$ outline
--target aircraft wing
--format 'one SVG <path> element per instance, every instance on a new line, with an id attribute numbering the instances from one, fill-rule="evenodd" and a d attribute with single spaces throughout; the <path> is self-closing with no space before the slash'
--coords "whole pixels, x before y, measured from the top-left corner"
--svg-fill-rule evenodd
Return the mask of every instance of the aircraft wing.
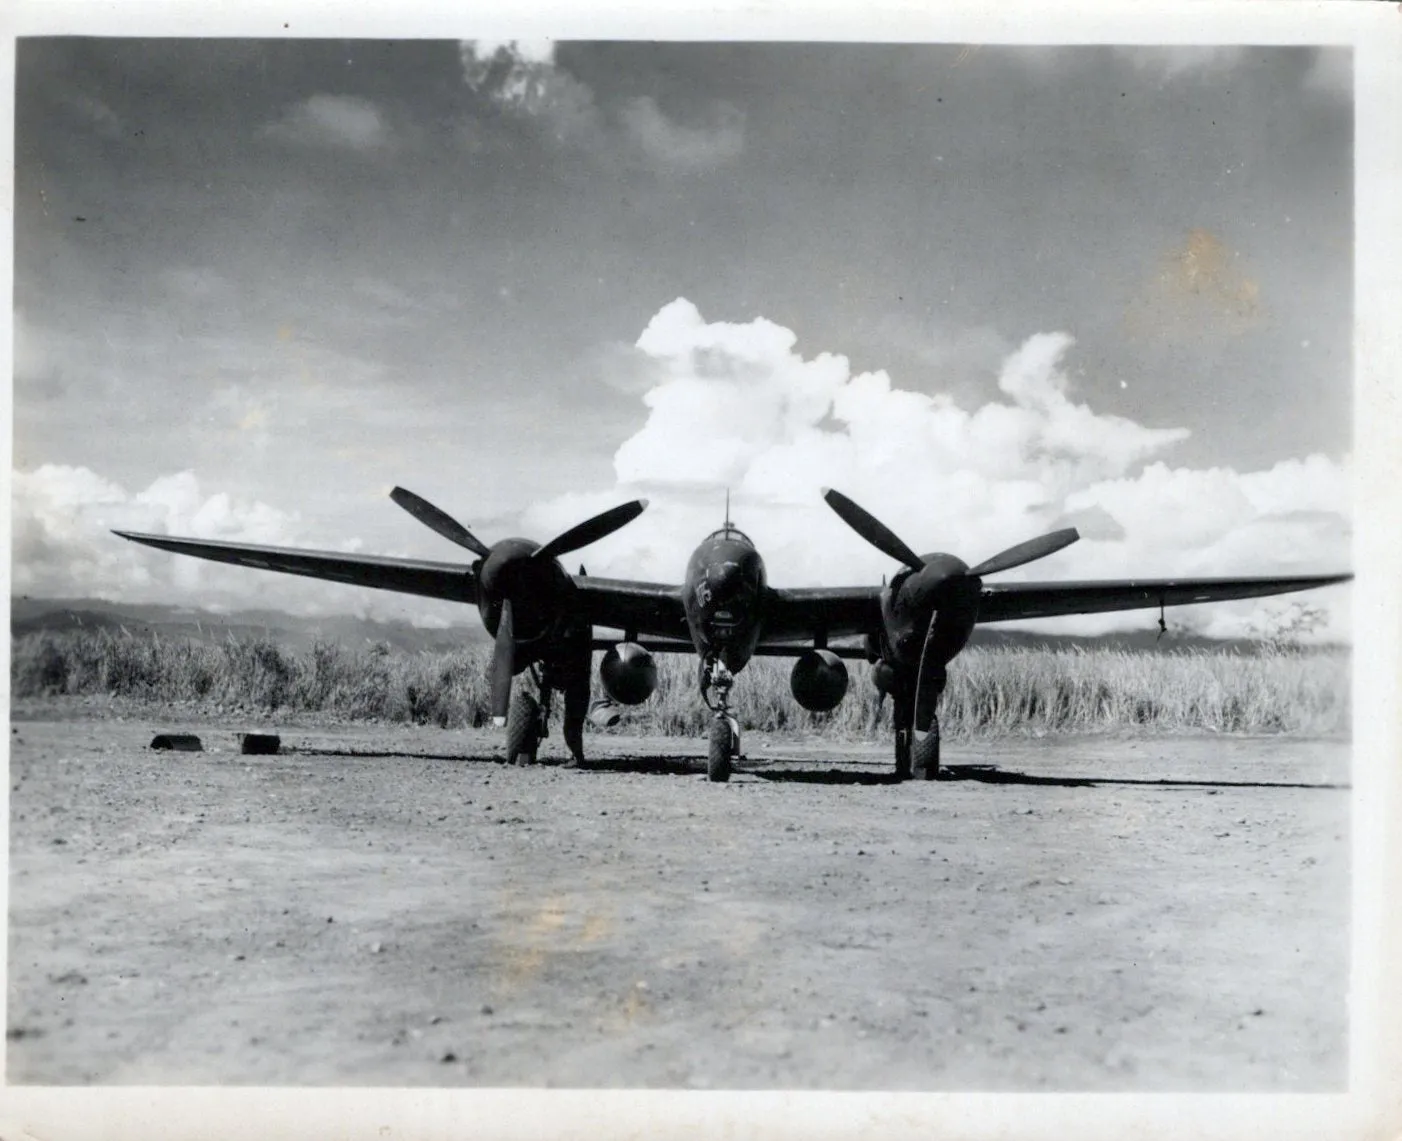
<path id="1" fill-rule="evenodd" d="M 115 531 L 120 537 L 155 548 L 219 562 L 459 602 L 476 603 L 477 581 L 470 567 L 465 565 L 379 556 L 294 549 L 258 545 Z"/>
<path id="2" fill-rule="evenodd" d="M 764 625 L 765 642 L 779 642 L 811 639 L 818 635 L 828 639 L 875 633 L 881 630 L 880 587 L 852 587 L 830 588 L 771 589 Z"/>
<path id="3" fill-rule="evenodd" d="M 682 587 L 673 585 L 610 579 L 581 575 L 573 579 L 577 592 L 578 614 L 592 625 L 615 629 L 636 635 L 683 640 L 686 651 L 692 650 L 682 599 Z"/>
<path id="4" fill-rule="evenodd" d="M 1352 574 L 1340 574 L 1282 577 L 1201 578 L 1116 580 L 1069 582 L 986 584 L 982 590 L 977 621 L 981 623 L 1203 603 L 1268 596 L 1348 582 Z"/>

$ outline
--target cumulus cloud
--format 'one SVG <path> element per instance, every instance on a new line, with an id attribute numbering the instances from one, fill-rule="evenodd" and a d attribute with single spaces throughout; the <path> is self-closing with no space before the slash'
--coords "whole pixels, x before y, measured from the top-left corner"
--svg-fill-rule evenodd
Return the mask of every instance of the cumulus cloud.
<path id="1" fill-rule="evenodd" d="M 386 144 L 389 138 L 386 122 L 381 111 L 372 101 L 358 97 L 322 94 L 316 94 L 290 108 L 281 118 L 263 129 L 268 137 L 303 146 L 331 147 L 366 152 L 374 150 Z"/>
<path id="2" fill-rule="evenodd" d="M 47 464 L 36 469 L 12 473 L 12 566 L 14 591 L 46 597 L 135 597 L 165 602 L 167 590 L 194 591 L 208 585 L 219 595 L 228 568 L 206 567 L 189 560 L 160 559 L 109 534 L 111 528 L 264 543 L 286 543 L 295 537 L 298 519 L 262 503 L 240 501 L 224 493 L 204 496 L 193 473 L 187 471 L 160 477 L 136 494 L 84 467 Z"/>
<path id="3" fill-rule="evenodd" d="M 93 598 L 121 602 L 160 603 L 221 612 L 266 608 L 309 617 L 350 614 L 381 620 L 405 620 L 424 626 L 445 626 L 469 618 L 460 605 L 236 567 L 166 553 L 125 541 L 110 533 L 116 529 L 229 541 L 353 552 L 362 548 L 358 538 L 321 542 L 296 514 L 224 492 L 206 493 L 193 471 L 163 475 L 135 493 L 84 467 L 50 464 L 12 473 L 12 592 L 39 598 Z"/>
<path id="4" fill-rule="evenodd" d="M 494 40 L 462 40 L 458 48 L 465 86 L 500 112 L 542 122 L 558 142 L 581 143 L 590 142 L 602 124 L 592 89 L 555 64 L 552 41 Z"/>
<path id="5" fill-rule="evenodd" d="M 678 173 L 710 168 L 732 161 L 743 152 L 745 113 L 724 100 L 709 104 L 693 121 L 683 122 L 664 112 L 650 95 L 600 107 L 593 89 L 557 62 L 552 41 L 494 40 L 461 40 L 459 50 L 464 85 L 496 112 L 542 126 L 556 141 L 609 154 L 628 152 L 662 173 Z"/>
<path id="6" fill-rule="evenodd" d="M 687 551 L 721 520 L 726 488 L 733 494 L 733 516 L 760 546 L 776 584 L 805 585 L 873 582 L 895 569 L 832 515 L 818 497 L 822 486 L 836 486 L 875 513 L 918 550 L 947 549 L 972 562 L 1041 532 L 1069 524 L 1083 527 L 1083 542 L 1046 561 L 1003 576 L 1004 580 L 1250 574 L 1327 570 L 1348 565 L 1350 495 L 1347 467 L 1320 455 L 1287 461 L 1258 472 L 1173 466 L 1167 457 L 1188 432 L 1099 413 L 1075 397 L 1065 362 L 1075 343 L 1065 332 L 1037 333 L 1006 357 L 998 377 L 1001 398 L 967 410 L 947 394 L 904 391 L 884 372 L 853 373 L 847 358 L 828 352 L 805 358 L 792 331 L 761 317 L 747 323 L 706 322 L 692 303 L 680 298 L 658 311 L 637 340 L 636 351 L 652 365 L 652 385 L 641 395 L 648 419 L 615 453 L 616 485 L 539 504 L 526 518 L 528 533 L 547 536 L 632 495 L 652 493 L 652 505 L 642 518 L 584 553 L 592 572 L 675 582 Z M 1179 611 L 1174 622 L 1217 633 L 1239 632 L 1264 603 Z M 1036 628 L 1086 631 L 1142 627 L 1154 617 L 1133 613 L 1064 620 Z M 1330 596 L 1332 636 L 1346 632 L 1346 616 L 1336 592 Z"/>
<path id="7" fill-rule="evenodd" d="M 651 96 L 630 100 L 621 110 L 621 120 L 631 140 L 657 166 L 680 171 L 712 168 L 733 161 L 743 153 L 745 116 L 736 106 L 722 102 L 714 104 L 701 121 L 693 124 L 683 124 L 667 116 Z"/>

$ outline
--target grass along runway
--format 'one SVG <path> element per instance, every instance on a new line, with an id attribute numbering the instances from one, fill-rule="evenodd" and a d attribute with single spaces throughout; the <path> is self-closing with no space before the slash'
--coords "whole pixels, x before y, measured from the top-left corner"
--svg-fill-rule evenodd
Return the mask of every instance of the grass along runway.
<path id="1" fill-rule="evenodd" d="M 1341 737 L 1349 731 L 1350 659 L 1346 651 L 1308 651 L 1287 645 L 1256 654 L 1204 651 L 1150 653 L 1129 651 L 970 648 L 954 661 L 939 712 L 943 734 L 949 740 L 1016 732 L 1085 734 L 1118 731 L 1256 733 Z M 453 652 L 396 653 L 380 646 L 351 650 L 330 642 L 296 654 L 267 639 L 238 639 L 212 644 L 101 631 L 30 634 L 13 641 L 11 670 L 12 692 L 18 698 L 52 695 L 112 695 L 126 700 L 279 715 L 321 711 L 352 719 L 459 728 L 480 724 L 487 708 L 489 648 L 475 647 Z M 743 730 L 816 732 L 846 740 L 890 738 L 889 704 L 874 718 L 875 695 L 865 662 L 851 662 L 848 696 L 833 714 L 808 714 L 790 697 L 788 660 L 760 658 L 741 674 L 732 698 Z M 696 662 L 688 656 L 658 655 L 659 683 L 652 699 L 630 711 L 621 732 L 665 736 L 703 736 L 708 715 L 696 696 Z"/>

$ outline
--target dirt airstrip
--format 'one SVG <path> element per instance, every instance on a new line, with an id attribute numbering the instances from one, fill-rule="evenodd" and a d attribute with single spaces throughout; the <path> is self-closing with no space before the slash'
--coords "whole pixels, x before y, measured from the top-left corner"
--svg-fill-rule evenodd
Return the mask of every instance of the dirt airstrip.
<path id="1" fill-rule="evenodd" d="M 1349 747 L 1342 743 L 1257 738 L 1008 739 L 947 744 L 948 781 L 889 784 L 887 746 L 747 737 L 748 762 L 728 786 L 705 781 L 702 742 L 589 736 L 590 769 L 501 767 L 495 734 L 309 723 L 268 726 L 50 702 L 16 706 L 12 724 L 8 1075 L 16 1083 L 499 1085 L 1039 1090 L 1329 1090 L 1347 1080 Z M 282 732 L 281 756 L 239 756 L 236 732 L 257 726 Z M 164 729 L 199 732 L 205 753 L 159 753 L 145 748 Z"/>

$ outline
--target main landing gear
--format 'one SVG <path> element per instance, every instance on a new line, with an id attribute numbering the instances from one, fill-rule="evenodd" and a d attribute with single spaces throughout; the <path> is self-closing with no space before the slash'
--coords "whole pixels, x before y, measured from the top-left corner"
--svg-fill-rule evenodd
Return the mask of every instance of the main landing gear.
<path id="1" fill-rule="evenodd" d="M 740 757 L 740 734 L 738 722 L 729 712 L 728 703 L 730 691 L 734 683 L 734 676 L 718 658 L 707 658 L 702 667 L 701 692 L 703 701 L 714 714 L 708 738 L 708 779 L 713 782 L 728 782 L 732 772 L 732 761 Z"/>
<path id="2" fill-rule="evenodd" d="M 548 736 L 552 699 L 556 688 L 562 691 L 564 700 L 563 737 L 571 756 L 564 767 L 578 767 L 583 761 L 583 726 L 589 699 L 589 676 L 587 670 L 562 670 L 547 663 L 542 666 L 533 665 L 527 673 L 537 693 L 532 693 L 526 685 L 519 685 L 510 702 L 506 731 L 506 763 L 523 765 L 536 763 L 540 743 Z"/>
<path id="3" fill-rule="evenodd" d="M 928 680 L 928 688 L 919 701 L 908 684 L 893 693 L 893 713 L 895 768 L 896 779 L 902 781 L 912 779 L 936 780 L 940 770 L 940 732 L 936 706 L 947 680 L 942 672 Z"/>

